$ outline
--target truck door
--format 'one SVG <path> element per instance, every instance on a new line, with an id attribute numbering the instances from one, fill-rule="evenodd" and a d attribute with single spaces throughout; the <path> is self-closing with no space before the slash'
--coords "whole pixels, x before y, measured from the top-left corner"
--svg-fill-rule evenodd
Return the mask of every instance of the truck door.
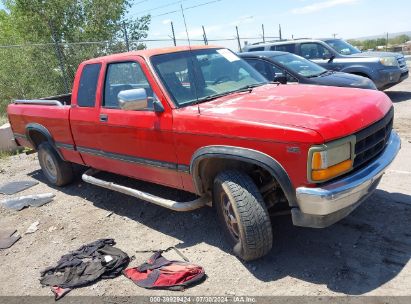
<path id="1" fill-rule="evenodd" d="M 90 149 L 99 149 L 99 143 L 98 138 L 96 135 L 98 131 L 98 101 L 100 96 L 98 88 L 99 79 L 101 76 L 102 62 L 80 65 L 78 71 L 73 88 L 72 99 L 72 105 L 70 111 L 70 125 L 73 137 L 77 150 L 81 153 L 80 149 L 86 147 Z M 84 163 L 87 165 L 90 159 L 88 154 L 80 153 L 81 156 Z"/>
<path id="2" fill-rule="evenodd" d="M 330 56 L 334 55 L 325 47 L 319 43 L 313 42 L 310 42 L 306 43 L 301 43 L 300 46 L 300 56 L 301 56 L 316 63 L 326 69 L 331 70 L 336 70 L 336 65 L 332 62 L 334 61 L 329 62 L 330 60 L 329 61 Z"/>
<path id="3" fill-rule="evenodd" d="M 102 94 L 97 123 L 98 127 L 95 135 L 98 139 L 99 149 L 95 151 L 84 151 L 94 156 L 93 167 L 139 179 L 179 188 L 182 186 L 181 178 L 177 170 L 177 165 L 172 128 L 172 116 L 171 109 L 160 91 L 146 65 L 141 57 L 132 56 L 129 60 L 118 62 L 108 62 L 105 66 L 105 70 L 101 85 Z M 144 87 L 149 98 L 148 106 L 145 110 L 134 111 L 119 109 L 118 94 L 122 91 Z M 153 100 L 159 100 L 164 106 L 164 112 L 154 112 Z"/>

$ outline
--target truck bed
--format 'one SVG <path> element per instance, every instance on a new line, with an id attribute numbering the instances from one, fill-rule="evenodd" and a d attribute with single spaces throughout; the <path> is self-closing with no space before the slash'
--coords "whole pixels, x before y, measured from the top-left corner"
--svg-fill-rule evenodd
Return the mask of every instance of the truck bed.
<path id="1" fill-rule="evenodd" d="M 57 146 L 60 144 L 74 145 L 74 141 L 72 137 L 69 118 L 70 114 L 70 103 L 71 94 L 65 94 L 67 95 L 52 96 L 39 99 L 25 100 L 17 100 L 8 106 L 8 117 L 11 124 L 13 133 L 17 143 L 22 146 L 30 147 L 34 149 L 37 148 L 35 144 L 27 138 L 28 132 L 35 132 L 40 129 L 45 129 L 53 136 L 52 141 Z"/>
<path id="2" fill-rule="evenodd" d="M 58 95 L 55 96 L 45 97 L 37 99 L 23 99 L 15 100 L 14 103 L 17 104 L 23 104 L 50 105 L 60 106 L 67 105 L 71 105 L 71 93 L 68 94 Z"/>

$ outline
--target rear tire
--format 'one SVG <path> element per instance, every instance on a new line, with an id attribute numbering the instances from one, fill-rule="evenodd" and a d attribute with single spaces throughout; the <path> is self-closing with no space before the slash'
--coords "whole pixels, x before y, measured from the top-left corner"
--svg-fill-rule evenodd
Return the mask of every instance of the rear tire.
<path id="1" fill-rule="evenodd" d="M 68 184 L 72 182 L 73 178 L 73 169 L 71 163 L 63 161 L 51 145 L 47 142 L 44 142 L 39 145 L 38 150 L 38 157 L 41 168 L 45 176 L 50 183 L 56 186 L 63 186 Z"/>
<path id="2" fill-rule="evenodd" d="M 216 206 L 219 219 L 229 243 L 233 248 L 234 253 L 242 259 L 248 261 L 260 258 L 265 255 L 271 250 L 273 241 L 273 235 L 270 218 L 262 196 L 254 182 L 248 175 L 238 171 L 230 170 L 218 174 L 214 181 L 213 194 L 213 200 Z"/>

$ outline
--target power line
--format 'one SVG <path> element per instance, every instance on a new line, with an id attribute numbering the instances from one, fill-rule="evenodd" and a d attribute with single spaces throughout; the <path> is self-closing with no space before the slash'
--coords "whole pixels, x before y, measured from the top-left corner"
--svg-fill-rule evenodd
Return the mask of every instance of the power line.
<path id="1" fill-rule="evenodd" d="M 166 7 L 173 6 L 171 5 L 179 4 L 186 1 L 190 1 L 188 0 L 180 0 L 178 1 L 172 2 L 167 4 L 152 8 L 151 8 L 136 12 L 135 14 L 140 14 L 153 11 L 156 10 Z"/>
<path id="2" fill-rule="evenodd" d="M 141 1 L 140 1 L 136 3 L 132 4 L 135 5 L 140 4 L 144 2 L 147 2 L 149 0 L 143 0 Z"/>
<path id="3" fill-rule="evenodd" d="M 173 10 L 175 11 L 171 11 L 157 15 L 151 16 L 151 18 L 154 18 L 162 16 L 167 15 L 174 13 L 179 12 L 179 10 Z"/>
<path id="4" fill-rule="evenodd" d="M 223 1 L 221 0 L 213 0 L 215 1 L 210 1 L 201 3 L 196 5 L 184 8 L 184 10 L 187 10 L 203 6 L 214 3 Z M 173 10 L 175 11 L 171 11 L 157 15 L 151 16 L 153 18 L 162 16 L 172 14 L 180 11 L 178 10 Z"/>

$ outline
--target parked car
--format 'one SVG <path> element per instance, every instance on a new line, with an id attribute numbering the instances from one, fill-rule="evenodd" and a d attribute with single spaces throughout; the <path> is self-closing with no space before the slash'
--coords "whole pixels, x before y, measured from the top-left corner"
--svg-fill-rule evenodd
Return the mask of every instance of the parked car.
<path id="1" fill-rule="evenodd" d="M 320 65 L 326 69 L 354 74 L 366 77 L 372 80 L 378 89 L 383 90 L 401 82 L 408 77 L 409 71 L 403 55 L 398 53 L 386 52 L 362 52 L 342 39 L 299 39 L 295 40 L 290 40 L 248 45 L 243 48 L 243 52 L 262 51 L 283 51 L 292 53 L 299 55 Z"/>
<path id="2" fill-rule="evenodd" d="M 273 81 L 278 81 L 284 84 L 288 82 L 306 84 L 333 86 L 369 89 L 377 89 L 373 82 L 369 79 L 365 77 L 346 73 L 327 70 L 320 66 L 295 54 L 285 52 L 273 51 L 256 51 L 237 54 L 256 69 L 266 78 Z"/>
<path id="3" fill-rule="evenodd" d="M 188 211 L 208 205 L 215 206 L 223 230 L 235 254 L 245 260 L 252 260 L 263 256 L 269 252 L 273 243 L 271 215 L 289 210 L 294 225 L 308 227 L 326 227 L 345 217 L 373 192 L 387 167 L 394 159 L 400 148 L 400 139 L 392 127 L 394 109 L 388 96 L 378 91 L 321 86 L 271 84 L 253 68 L 228 49 L 209 46 L 195 46 L 147 50 L 125 53 L 92 59 L 81 63 L 75 76 L 72 95 L 36 100 L 17 100 L 8 107 L 8 115 L 15 138 L 19 144 L 36 150 L 41 168 L 48 181 L 54 186 L 63 186 L 73 181 L 73 163 L 89 167 L 82 177 L 85 182 L 124 193 L 176 211 Z M 97 174 L 99 170 L 118 174 L 190 192 L 198 196 L 190 201 L 173 201 L 166 197 L 167 193 L 155 195 L 105 180 Z"/>

